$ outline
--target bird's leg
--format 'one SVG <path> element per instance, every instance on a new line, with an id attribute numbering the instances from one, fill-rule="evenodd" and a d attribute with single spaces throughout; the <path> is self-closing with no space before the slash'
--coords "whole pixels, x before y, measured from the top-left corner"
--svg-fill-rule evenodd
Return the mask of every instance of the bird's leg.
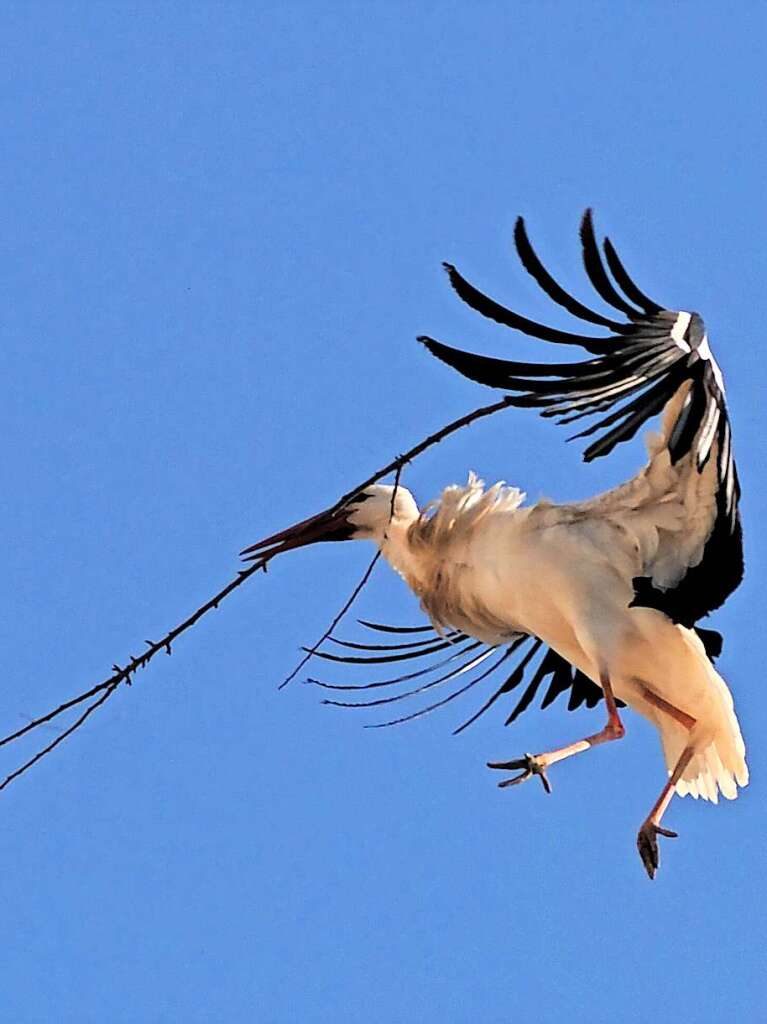
<path id="1" fill-rule="evenodd" d="M 678 835 L 669 828 L 661 828 L 661 819 L 667 811 L 677 783 L 682 776 L 694 752 L 693 746 L 687 746 L 682 752 L 667 783 L 664 787 L 654 806 L 643 822 L 637 837 L 637 849 L 650 879 L 654 879 L 658 864 L 657 837 L 664 836 L 668 839 L 676 839 Z M 695 719 L 672 705 L 645 686 L 642 690 L 645 698 L 660 711 L 664 712 L 691 732 L 695 725 Z"/>
<path id="2" fill-rule="evenodd" d="M 694 753 L 694 747 L 688 746 L 681 754 L 673 771 L 654 806 L 640 828 L 637 839 L 637 848 L 648 875 L 652 880 L 659 866 L 658 835 L 670 838 L 677 838 L 678 833 L 661 827 L 660 822 L 672 799 L 676 785 L 679 781 Z"/>
<path id="3" fill-rule="evenodd" d="M 674 794 L 675 787 L 681 778 L 694 753 L 694 748 L 689 746 L 684 749 L 658 799 L 640 828 L 637 839 L 638 851 L 649 877 L 653 879 L 659 865 L 659 855 L 657 837 L 659 835 L 669 838 L 677 838 L 677 833 L 661 827 L 660 822 Z M 642 685 L 642 691 L 644 698 L 662 712 L 668 715 L 685 728 L 691 732 L 697 723 L 695 718 L 661 698 L 647 687 Z"/>
<path id="4" fill-rule="evenodd" d="M 552 792 L 546 773 L 547 768 L 552 764 L 606 742 L 622 738 L 625 734 L 625 729 L 619 715 L 609 677 L 604 672 L 600 678 L 600 684 L 603 690 L 608 713 L 607 723 L 601 731 L 569 745 L 552 751 L 536 754 L 525 754 L 523 758 L 499 763 L 488 763 L 488 767 L 495 769 L 510 770 L 521 770 L 520 774 L 499 783 L 499 787 L 503 788 L 524 782 L 536 775 L 540 778 L 546 793 Z"/>

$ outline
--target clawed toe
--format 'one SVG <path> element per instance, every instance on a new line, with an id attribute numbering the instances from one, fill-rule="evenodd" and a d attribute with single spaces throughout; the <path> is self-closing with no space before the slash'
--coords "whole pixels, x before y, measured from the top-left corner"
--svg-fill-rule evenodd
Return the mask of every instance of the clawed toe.
<path id="1" fill-rule="evenodd" d="M 539 777 L 545 791 L 550 794 L 552 790 L 546 774 L 546 762 L 532 754 L 525 754 L 523 758 L 505 762 L 487 763 L 489 768 L 504 770 L 522 770 L 519 774 L 509 779 L 504 780 L 498 784 L 500 788 L 504 788 L 522 783 L 535 776 Z"/>
<path id="2" fill-rule="evenodd" d="M 637 847 L 642 861 L 650 879 L 654 878 L 659 866 L 659 851 L 657 839 L 658 835 L 669 838 L 678 838 L 677 833 L 659 826 L 648 820 L 642 825 L 637 838 Z"/>

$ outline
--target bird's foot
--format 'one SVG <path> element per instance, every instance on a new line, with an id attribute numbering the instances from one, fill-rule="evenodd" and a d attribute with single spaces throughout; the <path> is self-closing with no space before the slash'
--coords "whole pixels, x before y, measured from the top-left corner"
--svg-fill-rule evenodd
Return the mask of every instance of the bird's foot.
<path id="1" fill-rule="evenodd" d="M 522 783 L 535 776 L 539 777 L 546 793 L 551 794 L 551 786 L 546 773 L 547 763 L 542 757 L 527 753 L 520 759 L 497 763 L 487 762 L 489 768 L 504 770 L 522 770 L 518 775 L 502 781 L 498 784 L 500 788 L 504 788 Z"/>
<path id="2" fill-rule="evenodd" d="M 637 846 L 641 859 L 650 879 L 653 879 L 659 866 L 659 851 L 657 837 L 659 835 L 669 838 L 677 838 L 678 834 L 673 831 L 663 828 L 649 820 L 640 827 L 637 839 Z"/>

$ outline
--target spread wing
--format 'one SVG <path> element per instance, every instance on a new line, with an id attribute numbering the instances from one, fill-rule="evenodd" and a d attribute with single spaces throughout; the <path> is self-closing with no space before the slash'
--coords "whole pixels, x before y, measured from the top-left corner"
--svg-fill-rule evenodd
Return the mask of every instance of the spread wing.
<path id="1" fill-rule="evenodd" d="M 330 637 L 330 646 L 315 652 L 316 656 L 328 662 L 373 674 L 374 678 L 351 683 L 331 682 L 310 678 L 307 682 L 333 694 L 322 702 L 337 707 L 393 710 L 402 706 L 402 712 L 367 727 L 379 728 L 411 721 L 450 703 L 486 681 L 490 680 L 490 691 L 478 708 L 453 731 L 458 734 L 475 721 L 501 698 L 523 688 L 506 720 L 508 726 L 530 705 L 540 690 L 544 688 L 541 707 L 546 708 L 560 695 L 568 693 L 568 709 L 595 706 L 603 695 L 601 689 L 536 637 L 520 633 L 503 646 L 489 646 L 455 630 L 441 636 L 431 626 L 399 627 L 360 620 L 363 626 L 379 634 L 400 635 L 397 640 L 386 642 L 352 642 Z M 407 664 L 409 671 L 384 678 L 377 678 L 377 672 L 383 666 Z M 423 639 L 412 640 L 412 634 L 423 634 Z M 410 668 L 416 661 L 420 667 Z"/>
<path id="2" fill-rule="evenodd" d="M 336 707 L 386 712 L 390 716 L 366 727 L 379 728 L 412 721 L 449 704 L 487 682 L 487 692 L 479 706 L 453 730 L 457 735 L 503 698 L 514 701 L 504 724 L 511 725 L 542 692 L 541 709 L 548 707 L 557 699 L 567 694 L 567 708 L 593 707 L 604 697 L 600 687 L 535 637 L 520 633 L 504 646 L 492 647 L 454 630 L 441 636 L 431 626 L 401 627 L 360 620 L 362 626 L 378 634 L 375 642 L 352 642 L 331 637 L 330 644 L 314 655 L 343 669 L 366 673 L 366 681 L 332 682 L 311 678 L 306 681 L 328 693 L 322 703 Z M 710 658 L 721 652 L 721 636 L 712 630 L 697 630 Z M 396 675 L 379 678 L 377 673 L 397 664 Z"/>
<path id="3" fill-rule="evenodd" d="M 617 318 L 594 311 L 557 285 L 534 251 L 520 217 L 513 236 L 522 264 L 552 300 L 583 321 L 609 330 L 608 336 L 596 337 L 550 328 L 511 311 L 477 290 L 450 263 L 445 265 L 453 288 L 469 306 L 500 324 L 551 343 L 581 347 L 594 357 L 577 363 L 531 363 L 492 358 L 463 351 L 424 336 L 420 339 L 431 353 L 472 380 L 508 392 L 510 404 L 532 408 L 561 424 L 585 423 L 571 438 L 592 438 L 584 452 L 585 462 L 606 455 L 619 443 L 632 439 L 642 425 L 665 409 L 663 431 L 652 447 L 650 464 L 628 484 L 581 506 L 583 512 L 629 516 L 641 506 L 643 557 L 635 585 L 635 604 L 659 608 L 676 621 L 690 626 L 723 603 L 743 577 L 742 534 L 738 505 L 739 488 L 722 375 L 712 354 L 702 318 L 695 312 L 668 310 L 649 298 L 631 279 L 608 238 L 603 243 L 604 260 L 594 232 L 591 212 L 586 210 L 580 229 L 585 270 L 598 296 L 621 315 Z"/>

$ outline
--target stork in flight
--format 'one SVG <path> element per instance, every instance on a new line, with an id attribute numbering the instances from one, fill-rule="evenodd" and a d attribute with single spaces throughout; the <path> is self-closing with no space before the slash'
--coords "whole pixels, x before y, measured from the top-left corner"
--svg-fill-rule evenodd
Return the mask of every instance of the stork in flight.
<path id="1" fill-rule="evenodd" d="M 556 283 L 533 250 L 520 217 L 513 236 L 523 266 L 552 300 L 580 319 L 609 333 L 583 335 L 547 327 L 511 311 L 477 290 L 450 264 L 445 265 L 451 284 L 464 303 L 499 324 L 550 343 L 583 348 L 591 357 L 579 362 L 531 363 L 478 356 L 422 336 L 429 352 L 470 379 L 506 392 L 508 404 L 535 409 L 563 424 L 587 420 L 577 437 L 591 437 L 585 461 L 606 455 L 619 443 L 630 439 L 647 420 L 662 412 L 660 432 L 648 437 L 649 462 L 632 480 L 589 500 L 563 504 L 544 501 L 525 506 L 523 493 L 500 482 L 487 489 L 471 474 L 467 486 L 448 486 L 437 501 L 420 510 L 406 488 L 375 485 L 365 488 L 345 504 L 251 546 L 242 554 L 259 559 L 321 540 L 370 539 L 418 597 L 433 626 L 406 629 L 367 623 L 380 634 L 437 631 L 426 638 L 384 644 L 334 642 L 366 653 L 319 653 L 329 661 L 377 664 L 438 655 L 428 668 L 392 679 L 358 685 L 318 683 L 331 691 L 388 688 L 448 668 L 443 674 L 411 690 L 367 701 L 328 700 L 346 706 L 382 706 L 470 673 L 474 679 L 444 699 L 393 721 L 403 721 L 447 702 L 523 652 L 521 660 L 469 722 L 522 682 L 534 656 L 541 659 L 509 721 L 526 708 L 547 680 L 542 707 L 568 692 L 570 708 L 604 699 L 607 718 L 602 729 L 563 747 L 488 765 L 518 773 L 499 783 L 510 787 L 537 776 L 549 792 L 548 770 L 558 761 L 625 735 L 619 709 L 625 704 L 649 720 L 659 731 L 669 777 L 639 830 L 637 846 L 650 878 L 658 868 L 658 836 L 675 836 L 660 823 L 674 793 L 717 801 L 718 793 L 731 800 L 748 780 L 744 745 L 730 692 L 712 662 L 722 647 L 719 634 L 695 626 L 735 590 L 743 575 L 739 490 L 721 372 L 711 352 L 703 320 L 696 312 L 669 310 L 652 301 L 633 283 L 608 238 L 598 247 L 589 210 L 580 225 L 585 270 L 598 296 L 619 315 L 593 311 Z"/>

